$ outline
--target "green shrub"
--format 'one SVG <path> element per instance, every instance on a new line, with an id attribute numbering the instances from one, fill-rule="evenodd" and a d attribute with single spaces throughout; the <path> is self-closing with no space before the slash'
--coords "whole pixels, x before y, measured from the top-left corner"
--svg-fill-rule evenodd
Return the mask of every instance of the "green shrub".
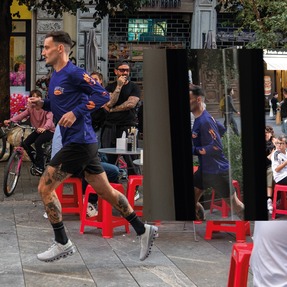
<path id="1" fill-rule="evenodd" d="M 243 190 L 243 181 L 242 160 L 242 150 L 241 137 L 236 135 L 232 132 L 228 133 L 225 133 L 222 139 L 223 147 L 223 151 L 230 163 L 231 173 L 231 175 L 233 179 L 238 181 L 240 186 L 241 190 Z"/>

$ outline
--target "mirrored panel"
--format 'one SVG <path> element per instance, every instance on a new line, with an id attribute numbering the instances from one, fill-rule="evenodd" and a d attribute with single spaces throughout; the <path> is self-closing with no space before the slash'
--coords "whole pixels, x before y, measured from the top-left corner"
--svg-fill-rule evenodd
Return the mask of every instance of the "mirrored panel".
<path id="1" fill-rule="evenodd" d="M 221 50 L 214 50 L 207 49 L 203 50 L 188 50 L 188 73 L 189 77 L 191 118 L 194 168 L 194 180 L 196 204 L 196 215 L 198 220 L 208 219 L 227 220 L 236 220 L 244 218 L 243 189 L 242 156 L 241 133 L 239 72 L 237 50 L 235 49 Z"/>
<path id="2" fill-rule="evenodd" d="M 144 137 L 145 163 L 145 181 L 144 208 L 147 208 L 145 213 L 148 219 L 203 220 L 268 220 L 267 204 L 265 122 L 263 51 L 238 49 L 210 50 L 168 50 L 164 51 L 148 50 L 144 52 L 144 88 L 145 92 L 144 103 L 144 134 L 149 136 Z M 156 203 L 160 197 L 161 204 L 161 208 Z"/>

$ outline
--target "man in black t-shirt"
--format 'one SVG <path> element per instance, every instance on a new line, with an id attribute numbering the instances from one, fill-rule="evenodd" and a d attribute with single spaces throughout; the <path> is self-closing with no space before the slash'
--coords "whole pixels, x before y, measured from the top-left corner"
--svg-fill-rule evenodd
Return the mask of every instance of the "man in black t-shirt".
<path id="1" fill-rule="evenodd" d="M 140 88 L 136 83 L 129 81 L 130 69 L 129 63 L 125 62 L 120 62 L 116 64 L 114 72 L 117 78 L 117 80 L 106 87 L 106 90 L 111 93 L 117 94 L 118 98 L 113 105 L 107 107 L 109 113 L 107 114 L 105 122 L 102 129 L 102 134 L 101 143 L 103 148 L 107 148 L 116 147 L 116 138 L 121 138 L 124 130 L 128 136 L 128 129 L 129 129 L 137 124 L 136 107 L 140 99 Z M 128 166 L 128 174 L 134 174 L 136 173 L 134 165 L 130 156 L 125 156 L 125 160 Z M 117 156 L 115 155 L 108 155 L 108 161 L 111 163 L 115 163 Z M 125 85 L 119 86 L 118 83 L 118 79 L 123 80 Z"/>

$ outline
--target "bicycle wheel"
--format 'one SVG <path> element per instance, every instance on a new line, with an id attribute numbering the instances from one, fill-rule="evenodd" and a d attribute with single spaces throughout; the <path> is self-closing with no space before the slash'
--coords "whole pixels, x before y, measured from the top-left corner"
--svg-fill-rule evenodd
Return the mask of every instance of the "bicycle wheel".
<path id="1" fill-rule="evenodd" d="M 0 132 L 0 158 L 1 160 L 4 155 L 6 150 L 6 137 L 5 133 L 3 134 L 1 133 L 2 129 Z"/>
<path id="2" fill-rule="evenodd" d="M 19 164 L 21 160 L 21 155 L 18 151 L 14 151 L 11 156 L 8 162 L 4 172 L 4 178 L 3 189 L 4 193 L 7 197 L 11 196 L 14 192 L 18 182 L 20 176 L 20 172 L 21 166 Z"/>

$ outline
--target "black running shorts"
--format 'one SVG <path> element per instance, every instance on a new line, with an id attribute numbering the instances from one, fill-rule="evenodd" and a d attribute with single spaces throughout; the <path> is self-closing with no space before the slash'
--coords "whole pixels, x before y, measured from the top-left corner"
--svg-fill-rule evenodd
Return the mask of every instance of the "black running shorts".
<path id="1" fill-rule="evenodd" d="M 85 171 L 91 174 L 100 174 L 104 171 L 100 163 L 100 160 L 98 156 L 98 146 L 96 143 L 88 144 L 84 144 L 72 143 L 63 147 L 52 159 L 49 164 L 50 166 L 54 167 L 61 166 L 61 170 L 70 174 L 76 175 L 80 175 L 84 171 Z"/>
<path id="2" fill-rule="evenodd" d="M 194 174 L 194 187 L 196 187 L 202 190 L 206 190 L 208 188 L 213 188 L 217 193 L 221 194 L 222 198 L 227 198 L 235 192 L 235 189 L 232 184 L 232 180 L 229 176 L 229 172 L 226 172 L 215 174 L 202 173 L 200 167 Z M 230 192 L 230 188 L 231 186 L 231 190 Z"/>

